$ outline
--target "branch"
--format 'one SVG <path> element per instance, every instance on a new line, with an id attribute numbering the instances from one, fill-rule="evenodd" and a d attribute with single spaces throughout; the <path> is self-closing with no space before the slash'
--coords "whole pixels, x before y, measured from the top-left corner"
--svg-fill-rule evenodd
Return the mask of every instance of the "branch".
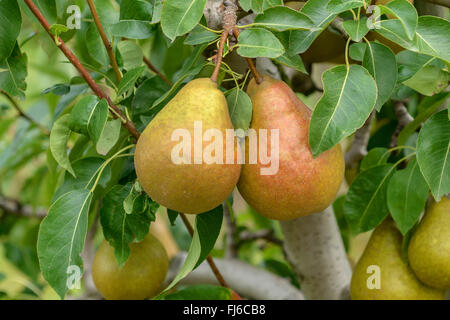
<path id="1" fill-rule="evenodd" d="M 223 31 L 219 42 L 219 46 L 216 59 L 216 65 L 214 70 L 211 76 L 211 81 L 217 82 L 218 77 L 223 57 L 224 46 L 229 36 L 232 32 L 235 27 L 237 18 L 236 12 L 238 8 L 234 0 L 224 0 L 225 9 L 223 19 Z"/>
<path id="2" fill-rule="evenodd" d="M 335 29 L 346 39 L 350 38 L 349 37 L 349 36 L 343 27 L 343 25 L 342 25 L 344 21 L 342 18 L 338 17 L 337 17 L 331 22 L 331 26 Z"/>
<path id="3" fill-rule="evenodd" d="M 275 244 L 278 245 L 282 246 L 283 242 L 279 239 L 274 236 L 274 232 L 273 229 L 262 229 L 264 230 L 260 230 L 253 232 L 245 231 L 241 232 L 240 236 L 239 237 L 240 242 L 239 245 L 240 245 L 244 242 L 252 241 L 260 239 L 262 239 Z"/>
<path id="4" fill-rule="evenodd" d="M 332 208 L 330 207 L 323 212 L 288 221 L 282 221 L 281 226 L 285 238 L 284 243 L 284 247 L 287 257 L 297 274 L 302 289 L 307 299 L 329 299 L 336 300 L 349 298 L 349 286 L 351 278 L 351 268 L 344 247 L 340 233 Z"/>
<path id="5" fill-rule="evenodd" d="M 403 102 L 397 100 L 394 104 L 394 109 L 395 115 L 398 121 L 397 127 L 396 128 L 391 138 L 390 147 L 391 148 L 397 146 L 398 136 L 404 127 L 414 120 L 414 119 L 408 112 Z"/>
<path id="6" fill-rule="evenodd" d="M 345 164 L 348 169 L 353 168 L 367 153 L 367 146 L 369 141 L 371 128 L 375 113 L 373 110 L 362 127 L 355 132 L 353 143 L 349 151 L 345 155 Z"/>
<path id="7" fill-rule="evenodd" d="M 6 212 L 6 213 L 24 217 L 33 217 L 41 219 L 47 215 L 47 209 L 36 209 L 29 205 L 25 205 L 21 204 L 18 200 L 12 199 L 6 197 L 0 196 L 0 209 Z"/>
<path id="8" fill-rule="evenodd" d="M 439 5 L 445 7 L 450 8 L 450 0 L 422 0 L 429 3 L 430 3 Z"/>
<path id="9" fill-rule="evenodd" d="M 279 276 L 273 273 L 236 259 L 215 259 L 223 274 L 232 288 L 242 296 L 249 299 L 268 300 L 304 300 L 303 294 L 286 279 Z M 206 264 L 202 263 L 200 266 L 179 282 L 182 284 L 189 285 L 196 284 L 217 284 L 216 280 Z M 168 283 L 173 279 L 180 269 L 187 254 L 183 252 L 174 257 L 170 265 L 169 272 L 165 282 Z"/>
<path id="10" fill-rule="evenodd" d="M 232 220 L 230 209 L 228 206 L 228 201 L 223 202 L 223 210 L 224 218 L 226 222 L 226 258 L 236 258 L 238 255 L 238 247 L 236 243 L 236 235 L 237 233 L 235 221 Z"/>
<path id="11" fill-rule="evenodd" d="M 59 37 L 57 39 L 50 31 L 50 26 L 46 19 L 35 5 L 32 0 L 24 0 L 27 5 L 38 20 L 53 40 L 54 40 L 58 47 L 75 67 L 79 72 L 94 92 L 99 98 L 103 98 L 107 100 L 115 115 L 119 116 L 122 120 L 122 124 L 130 133 L 134 138 L 139 139 L 140 134 L 137 130 L 133 122 L 130 121 L 117 106 L 115 106 L 111 100 L 97 84 L 90 75 L 78 59 Z M 208 255 L 208 261 L 211 267 L 218 280 L 226 286 L 227 286 L 215 264 L 211 257 Z M 182 212 L 180 215 L 183 219 L 183 221 L 191 235 L 193 234 L 193 229 L 186 217 Z"/>
<path id="12" fill-rule="evenodd" d="M 115 116 L 119 117 L 122 121 L 122 125 L 127 129 L 134 138 L 138 139 L 140 134 L 139 133 L 134 125 L 112 101 L 100 87 L 93 79 L 88 72 L 84 67 L 79 60 L 73 53 L 59 37 L 55 37 L 50 31 L 50 25 L 40 11 L 35 5 L 32 0 L 24 0 L 27 5 L 31 11 L 53 40 L 58 47 L 68 59 L 71 63 L 79 72 L 84 79 L 96 95 L 101 99 L 106 99 Z"/>
<path id="13" fill-rule="evenodd" d="M 144 56 L 143 59 L 144 62 L 150 70 L 154 72 L 157 75 L 165 82 L 169 85 L 172 86 L 172 82 L 166 78 L 166 76 L 159 71 L 150 61 L 149 59 Z"/>
<path id="14" fill-rule="evenodd" d="M 39 123 L 37 122 L 25 113 L 11 95 L 10 95 L 5 91 L 1 89 L 0 88 L 0 93 L 4 95 L 11 103 L 14 108 L 18 113 L 20 117 L 22 117 L 28 121 L 32 124 L 37 126 L 45 135 L 49 135 L 50 134 L 48 130 L 43 126 Z"/>

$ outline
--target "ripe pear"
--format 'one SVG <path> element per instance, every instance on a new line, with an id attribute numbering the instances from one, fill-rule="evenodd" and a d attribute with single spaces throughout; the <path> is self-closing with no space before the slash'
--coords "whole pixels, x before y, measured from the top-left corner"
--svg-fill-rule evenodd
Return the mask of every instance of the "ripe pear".
<path id="1" fill-rule="evenodd" d="M 354 300 L 443 300 L 445 296 L 445 292 L 427 286 L 419 281 L 406 263 L 402 260 L 402 236 L 396 227 L 393 220 L 388 218 L 374 230 L 363 254 L 354 269 L 351 284 L 351 298 Z"/>
<path id="2" fill-rule="evenodd" d="M 238 180 L 241 168 L 237 160 L 240 150 L 237 144 L 233 144 L 234 148 L 233 153 L 235 157 L 232 161 L 226 161 L 227 129 L 233 129 L 229 114 L 226 100 L 224 94 L 217 88 L 217 84 L 208 78 L 198 78 L 187 83 L 176 95 L 156 116 L 148 125 L 137 142 L 134 159 L 136 172 L 139 181 L 145 191 L 153 200 L 170 209 L 185 213 L 194 214 L 203 213 L 216 207 L 224 201 L 233 190 Z M 223 136 L 222 140 L 216 137 L 202 139 L 203 134 L 212 131 L 208 129 L 214 130 Z M 219 147 L 214 152 L 210 147 L 218 143 Z M 181 130 L 185 136 L 172 136 Z M 184 142 L 188 142 L 183 150 L 178 147 Z M 174 156 L 184 159 L 175 161 Z M 211 155 L 216 157 L 217 162 L 212 159 Z"/>
<path id="3" fill-rule="evenodd" d="M 433 287 L 450 290 L 450 199 L 444 197 L 437 203 L 433 203 L 426 212 L 416 231 L 414 233 L 411 239 L 408 250 L 408 255 L 410 264 L 417 277 L 423 282 Z"/>
<path id="4" fill-rule="evenodd" d="M 260 169 L 269 166 L 262 163 L 259 156 L 256 164 L 251 164 L 249 160 L 249 138 L 246 138 L 245 150 L 246 158 L 238 185 L 238 189 L 249 205 L 253 207 L 256 211 L 270 219 L 285 220 L 293 219 L 322 211 L 333 201 L 344 177 L 344 160 L 342 151 L 339 145 L 313 158 L 308 140 L 308 134 L 311 111 L 306 105 L 302 103 L 286 83 L 264 75 L 264 81 L 259 85 L 252 78 L 247 90 L 253 105 L 253 114 L 250 128 L 255 130 L 260 143 L 261 129 L 267 129 L 268 154 L 273 147 L 271 141 L 272 129 L 279 129 L 278 155 L 279 165 L 278 171 L 274 174 L 262 175 Z"/>
<path id="5" fill-rule="evenodd" d="M 127 260 L 119 270 L 114 254 L 114 249 L 107 241 L 103 241 L 95 255 L 92 269 L 94 282 L 99 292 L 108 300 L 141 300 L 153 297 L 158 294 L 165 279 L 168 269 L 169 264 L 167 255 L 161 243 L 153 236 L 150 233 L 145 239 L 138 243 L 132 243 L 130 246 L 130 254 Z"/>

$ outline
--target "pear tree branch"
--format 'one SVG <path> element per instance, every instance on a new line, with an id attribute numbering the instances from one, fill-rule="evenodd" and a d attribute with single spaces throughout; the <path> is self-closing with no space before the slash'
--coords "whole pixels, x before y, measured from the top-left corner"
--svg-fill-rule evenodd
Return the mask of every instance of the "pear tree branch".
<path id="1" fill-rule="evenodd" d="M 0 210 L 1 210 L 8 214 L 12 214 L 23 217 L 35 217 L 40 219 L 44 218 L 47 214 L 47 210 L 39 208 L 34 208 L 29 205 L 24 205 L 17 200 L 6 197 L 0 196 Z"/>
<path id="2" fill-rule="evenodd" d="M 88 0 L 88 4 L 93 17 L 95 23 L 101 37 L 103 43 L 106 49 L 108 55 L 115 74 L 118 83 L 122 79 L 122 75 L 117 63 L 113 48 L 110 41 L 108 39 L 102 25 L 94 4 L 92 0 Z"/>
<path id="3" fill-rule="evenodd" d="M 397 144 L 398 136 L 404 127 L 414 120 L 414 119 L 408 112 L 403 102 L 401 101 L 395 101 L 394 105 L 394 109 L 395 115 L 398 121 L 397 127 L 396 128 L 392 136 L 390 144 L 390 148 L 397 146 Z"/>
<path id="4" fill-rule="evenodd" d="M 367 147 L 369 140 L 370 136 L 370 132 L 375 114 L 373 110 L 365 122 L 363 126 L 355 132 L 354 139 L 353 143 L 350 149 L 345 155 L 345 160 L 346 168 L 350 169 L 354 167 L 367 153 Z"/>
<path id="5" fill-rule="evenodd" d="M 151 62 L 148 58 L 144 56 L 143 59 L 144 62 L 150 70 L 154 72 L 157 75 L 165 82 L 169 85 L 171 86 L 172 85 L 171 81 L 167 79 L 167 77 L 158 70 Z"/>

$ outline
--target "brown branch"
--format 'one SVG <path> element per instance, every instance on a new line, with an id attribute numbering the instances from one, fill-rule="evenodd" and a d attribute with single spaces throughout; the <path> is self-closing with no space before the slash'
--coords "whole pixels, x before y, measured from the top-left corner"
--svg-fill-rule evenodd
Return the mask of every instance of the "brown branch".
<path id="1" fill-rule="evenodd" d="M 150 70 L 154 72 L 157 75 L 165 82 L 169 85 L 171 86 L 172 84 L 172 82 L 166 78 L 166 76 L 159 71 L 150 61 L 149 59 L 144 56 L 143 59 L 144 62 Z"/>
<path id="2" fill-rule="evenodd" d="M 345 155 L 345 162 L 347 169 L 353 168 L 367 153 L 367 147 L 370 136 L 370 132 L 375 113 L 373 110 L 362 127 L 357 130 L 354 136 L 354 140 L 352 145 L 349 151 Z"/>
<path id="3" fill-rule="evenodd" d="M 42 219 L 47 215 L 47 210 L 40 208 L 36 209 L 29 205 L 24 205 L 17 200 L 1 196 L 0 197 L 0 209 L 6 212 L 6 213 L 24 217 L 34 217 Z"/>
<path id="4" fill-rule="evenodd" d="M 246 242 L 262 239 L 268 242 L 270 242 L 274 244 L 282 246 L 283 244 L 282 240 L 279 239 L 274 236 L 274 231 L 271 229 L 262 229 L 264 230 L 259 230 L 254 232 L 246 231 L 241 232 L 239 239 L 240 241 L 239 246 Z"/>
<path id="5" fill-rule="evenodd" d="M 398 143 L 398 137 L 403 128 L 415 119 L 408 113 L 408 112 L 403 102 L 401 101 L 395 101 L 394 105 L 394 109 L 395 115 L 398 121 L 397 127 L 396 128 L 391 138 L 390 147 L 391 148 L 396 147 Z"/>
<path id="6" fill-rule="evenodd" d="M 18 112 L 19 116 L 25 119 L 31 123 L 32 124 L 37 126 L 45 135 L 49 135 L 50 134 L 48 130 L 44 126 L 37 122 L 25 113 L 14 99 L 13 97 L 3 90 L 0 89 L 0 94 L 4 95 L 10 102 L 14 108 Z"/>
<path id="7" fill-rule="evenodd" d="M 94 4 L 92 0 L 88 0 L 88 4 L 94 20 L 108 55 L 115 74 L 116 78 L 119 83 L 122 78 L 122 75 L 116 60 L 113 48 L 110 42 L 107 37 L 102 25 Z"/>
<path id="8" fill-rule="evenodd" d="M 349 36 L 343 27 L 343 24 L 344 20 L 342 18 L 338 17 L 337 17 L 331 22 L 331 26 L 335 29 L 346 39 L 350 38 L 349 37 Z"/>
<path id="9" fill-rule="evenodd" d="M 236 242 L 236 233 L 237 233 L 235 221 L 232 220 L 231 213 L 228 206 L 228 201 L 224 201 L 223 206 L 224 218 L 226 222 L 226 245 L 227 243 L 226 256 L 228 258 L 235 258 L 238 256 L 237 251 L 238 248 Z"/>
<path id="10" fill-rule="evenodd" d="M 236 12 L 238 8 L 234 1 L 228 0 L 224 0 L 225 9 L 223 19 L 223 31 L 219 42 L 219 46 L 216 58 L 216 65 L 214 70 L 211 76 L 211 81 L 217 82 L 218 77 L 223 57 L 224 47 L 229 35 L 230 35 L 235 27 L 237 18 Z"/>
<path id="11" fill-rule="evenodd" d="M 88 72 L 84 67 L 79 60 L 73 53 L 59 37 L 55 37 L 50 31 L 50 25 L 40 11 L 35 5 L 32 0 L 24 0 L 27 5 L 31 11 L 35 16 L 53 40 L 58 47 L 68 59 L 71 63 L 79 72 L 84 79 L 95 94 L 101 99 L 106 99 L 109 105 L 113 111 L 115 117 L 119 116 L 122 121 L 122 125 L 127 129 L 134 138 L 138 139 L 140 135 L 135 126 L 112 101 L 100 87 L 93 79 Z"/>
<path id="12" fill-rule="evenodd" d="M 210 255 L 208 255 L 207 260 L 208 263 L 211 269 L 221 286 L 228 288 L 230 288 L 226 282 L 222 275 L 218 269 L 214 261 Z M 182 220 L 191 236 L 191 238 L 194 234 L 194 230 L 192 226 L 187 218 L 185 214 L 180 212 L 179 215 L 181 216 Z"/>
<path id="13" fill-rule="evenodd" d="M 450 8 L 450 0 L 423 0 L 426 2 L 434 4 L 440 5 L 444 7 Z"/>

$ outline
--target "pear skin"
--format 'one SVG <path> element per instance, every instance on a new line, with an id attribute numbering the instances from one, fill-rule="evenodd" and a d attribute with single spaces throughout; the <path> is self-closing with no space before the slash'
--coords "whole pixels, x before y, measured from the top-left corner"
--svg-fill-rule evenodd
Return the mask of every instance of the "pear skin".
<path id="1" fill-rule="evenodd" d="M 184 213 L 195 214 L 206 212 L 220 205 L 229 195 L 233 190 L 239 178 L 241 167 L 237 160 L 240 155 L 240 150 L 237 143 L 233 143 L 234 149 L 229 147 L 234 153 L 234 161 L 226 161 L 227 129 L 233 129 L 228 110 L 227 102 L 223 93 L 217 88 L 217 84 L 208 78 L 200 78 L 191 81 L 184 86 L 177 94 L 156 116 L 148 125 L 137 142 L 134 161 L 138 179 L 146 193 L 154 200 L 167 208 Z M 178 136 L 174 138 L 173 134 L 178 128 L 188 134 L 191 148 L 179 149 L 184 139 Z M 212 136 L 209 141 L 201 136 L 207 132 L 213 130 L 223 135 L 223 141 Z M 195 142 L 198 136 L 194 132 L 195 123 L 201 123 L 200 141 Z M 223 157 L 211 147 L 219 141 L 218 151 L 222 151 Z M 200 145 L 203 156 L 195 151 L 194 145 Z M 174 162 L 174 155 L 187 161 Z M 217 161 L 211 160 L 211 155 L 217 157 Z"/>
<path id="2" fill-rule="evenodd" d="M 374 230 L 363 254 L 354 269 L 351 284 L 351 298 L 354 300 L 443 300 L 445 296 L 445 291 L 429 287 L 419 281 L 407 264 L 403 261 L 401 253 L 402 247 L 402 236 L 396 227 L 394 221 L 388 218 Z M 369 289 L 367 285 L 376 283 L 372 281 L 377 274 L 373 271 L 374 267 L 379 268 L 379 288 L 376 287 Z"/>
<path id="3" fill-rule="evenodd" d="M 423 282 L 432 287 L 450 290 L 450 199 L 444 197 L 437 203 L 433 203 L 427 211 L 411 239 L 408 250 L 408 255 L 410 264 L 417 277 Z"/>
<path id="4" fill-rule="evenodd" d="M 130 246 L 130 254 L 127 260 L 119 270 L 114 254 L 114 248 L 107 241 L 103 241 L 95 255 L 92 269 L 94 282 L 97 288 L 104 298 L 110 300 L 141 300 L 153 297 L 159 293 L 168 271 L 169 262 L 167 254 L 159 240 L 150 234 L 145 239 L 138 243 L 132 243 Z"/>
<path id="5" fill-rule="evenodd" d="M 323 153 L 314 159 L 309 146 L 308 134 L 311 111 L 306 105 L 302 103 L 288 85 L 281 81 L 265 76 L 262 84 L 256 84 L 255 79 L 251 80 L 247 90 L 253 105 L 253 114 L 250 128 L 255 129 L 259 142 L 260 138 L 260 129 L 267 129 L 268 154 L 272 148 L 271 143 L 271 129 L 279 129 L 279 168 L 275 174 L 261 175 L 261 168 L 268 167 L 260 161 L 260 156 L 256 164 L 249 163 L 249 140 L 247 136 L 245 147 L 246 160 L 238 184 L 238 189 L 249 205 L 253 207 L 256 211 L 270 219 L 285 220 L 293 219 L 322 211 L 334 200 L 344 176 L 344 160 L 342 151 L 339 145 Z"/>

